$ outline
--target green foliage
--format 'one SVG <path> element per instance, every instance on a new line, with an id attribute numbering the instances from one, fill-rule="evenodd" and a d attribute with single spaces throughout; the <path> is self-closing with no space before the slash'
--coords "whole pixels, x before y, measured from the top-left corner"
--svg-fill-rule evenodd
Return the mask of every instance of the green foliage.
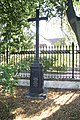
<path id="1" fill-rule="evenodd" d="M 50 71 L 65 71 L 66 70 L 66 66 L 61 64 L 60 66 L 55 64 L 57 63 L 56 62 L 59 60 L 55 57 L 53 57 L 53 54 L 52 56 L 47 58 L 45 55 L 44 60 L 42 57 L 41 62 L 43 64 L 43 68 L 45 72 L 49 70 Z"/>
<path id="2" fill-rule="evenodd" d="M 29 72 L 30 71 L 30 67 L 34 60 L 34 57 L 32 55 L 31 58 L 27 59 L 23 59 L 20 61 L 18 61 L 20 62 L 15 65 L 17 72 L 17 73 L 22 72 L 27 72 L 28 71 Z"/>
<path id="3" fill-rule="evenodd" d="M 41 13 L 48 15 L 48 17 L 53 17 L 58 15 L 62 20 L 62 16 L 66 14 L 65 13 L 67 8 L 67 0 L 44 0 L 46 1 L 42 0 L 0 0 L 0 44 L 2 45 L 7 44 L 11 46 L 18 46 L 17 50 L 19 47 L 19 45 L 23 45 L 24 43 L 24 45 L 27 43 L 23 41 L 28 41 L 26 46 L 28 45 L 33 38 L 32 30 L 30 33 L 30 24 L 31 24 L 33 23 L 28 23 L 27 20 L 28 18 L 35 17 L 35 10 L 36 8 L 40 8 L 41 15 L 43 14 Z M 25 38 L 25 35 L 23 31 L 26 27 L 26 32 L 27 36 Z M 73 2 L 78 1 L 76 4 L 80 3 L 79 2 L 78 0 L 73 0 L 75 1 Z"/>
<path id="4" fill-rule="evenodd" d="M 43 56 L 45 57 L 40 59 L 42 60 L 40 60 L 43 65 L 43 68 L 45 72 L 48 70 L 52 70 L 53 68 L 53 66 L 56 60 L 53 56 L 47 58 L 47 56 Z"/>
<path id="5" fill-rule="evenodd" d="M 51 71 L 65 71 L 66 69 L 66 65 L 60 64 L 62 65 L 56 65 L 58 62 L 58 57 L 57 59 L 55 55 L 54 58 L 52 54 L 51 56 L 46 56 L 40 57 L 40 62 L 42 63 L 44 72 Z M 30 67 L 31 65 L 34 61 L 34 56 L 29 56 L 29 58 L 28 59 L 24 59 L 24 58 L 18 62 L 15 66 L 16 68 L 16 72 L 17 74 L 21 72 L 30 72 Z"/>
<path id="6" fill-rule="evenodd" d="M 44 12 L 48 12 L 49 13 L 49 17 L 53 16 L 51 17 L 55 16 L 59 15 L 57 16 L 62 17 L 62 14 L 63 16 L 67 7 L 66 2 L 67 4 L 67 0 L 47 0 L 43 3 L 42 7 Z"/>
<path id="7" fill-rule="evenodd" d="M 7 44 L 14 47 L 16 46 L 18 47 L 24 44 L 21 43 L 25 43 L 26 44 L 25 40 L 26 42 L 27 40 L 28 45 L 30 43 L 32 42 L 30 42 L 32 38 L 30 37 L 29 39 L 25 37 L 23 29 L 24 30 L 26 27 L 26 32 L 28 33 L 27 37 L 28 35 L 29 37 L 29 32 L 32 37 L 32 33 L 30 33 L 30 31 L 28 29 L 30 25 L 27 21 L 27 20 L 30 15 L 31 12 L 31 15 L 34 8 L 32 6 L 29 11 L 30 4 L 28 4 L 29 2 L 25 0 L 19 1 L 21 0 L 0 0 L 0 43 L 3 47 L 3 45 L 5 46 Z"/>
<path id="8" fill-rule="evenodd" d="M 66 71 L 66 69 L 67 69 L 65 65 L 60 65 L 62 66 L 54 66 L 53 69 L 57 71 Z"/>
<path id="9" fill-rule="evenodd" d="M 15 77 L 14 77 L 16 73 L 16 71 L 15 67 L 12 66 L 8 64 L 9 65 L 3 65 L 5 66 L 1 65 L 0 68 L 0 84 L 2 87 L 2 91 L 4 94 L 7 93 L 13 94 L 14 90 L 14 88 L 17 82 L 17 78 Z"/>

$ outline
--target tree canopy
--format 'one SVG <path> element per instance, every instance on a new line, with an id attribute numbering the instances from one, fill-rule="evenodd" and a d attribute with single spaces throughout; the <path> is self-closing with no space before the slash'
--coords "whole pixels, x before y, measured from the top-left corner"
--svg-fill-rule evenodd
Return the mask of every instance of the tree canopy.
<path id="1" fill-rule="evenodd" d="M 29 30 L 28 30 L 29 26 L 29 22 L 28 24 L 27 19 L 30 15 L 33 15 L 33 8 L 31 7 L 30 6 L 28 1 L 24 0 L 20 1 L 22 0 L 0 0 L 0 37 L 1 43 L 4 42 L 2 43 L 6 42 L 4 43 L 10 43 L 10 41 L 13 41 L 11 42 L 13 45 L 15 41 L 16 42 L 18 43 L 19 41 L 21 42 L 25 39 L 25 35 L 24 34 L 23 29 L 26 27 L 28 31 L 28 32 L 29 35 Z"/>
<path id="2" fill-rule="evenodd" d="M 39 9 L 43 12 L 40 14 L 44 13 L 45 14 L 49 16 L 47 17 L 53 17 L 57 15 L 62 19 L 67 12 L 67 14 L 68 20 L 77 38 L 78 43 L 80 46 L 80 36 L 79 38 L 80 31 L 80 27 L 77 26 L 80 26 L 79 22 L 77 21 L 79 21 L 79 17 L 76 16 L 73 5 L 73 2 L 75 2 L 75 4 L 79 4 L 79 0 L 73 0 L 75 1 L 69 0 L 37 0 L 39 1 L 35 0 L 0 0 L 0 40 L 3 41 L 7 42 L 14 41 L 18 41 L 16 42 L 20 41 L 20 42 L 24 39 L 25 39 L 23 30 L 26 26 L 27 30 L 26 34 L 28 33 L 31 37 L 31 33 L 29 33 L 30 22 L 29 24 L 27 21 L 27 19 L 31 17 L 34 17 L 35 15 L 35 9 L 37 8 L 41 8 Z M 73 23 L 71 22 L 72 20 L 74 21 Z"/>

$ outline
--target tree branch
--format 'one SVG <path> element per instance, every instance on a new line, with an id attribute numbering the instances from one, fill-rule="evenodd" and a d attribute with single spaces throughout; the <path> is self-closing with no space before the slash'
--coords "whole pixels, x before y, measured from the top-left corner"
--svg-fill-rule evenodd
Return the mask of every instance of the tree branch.
<path id="1" fill-rule="evenodd" d="M 68 0 L 68 4 L 67 2 L 68 7 L 66 11 L 67 16 L 69 24 L 70 24 L 76 36 L 79 47 L 80 47 L 80 21 L 79 17 L 77 17 L 75 12 L 74 9 L 72 0 Z"/>

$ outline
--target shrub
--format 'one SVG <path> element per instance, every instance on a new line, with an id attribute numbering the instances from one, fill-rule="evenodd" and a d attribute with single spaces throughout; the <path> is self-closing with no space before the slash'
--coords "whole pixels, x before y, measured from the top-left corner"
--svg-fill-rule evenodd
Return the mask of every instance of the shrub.
<path id="1" fill-rule="evenodd" d="M 1 65 L 0 68 L 0 82 L 2 93 L 5 93 L 3 94 L 8 93 L 13 94 L 15 85 L 17 84 L 17 79 L 18 78 L 14 77 L 16 73 L 16 71 L 15 67 L 14 67 L 9 64 L 5 65 Z"/>

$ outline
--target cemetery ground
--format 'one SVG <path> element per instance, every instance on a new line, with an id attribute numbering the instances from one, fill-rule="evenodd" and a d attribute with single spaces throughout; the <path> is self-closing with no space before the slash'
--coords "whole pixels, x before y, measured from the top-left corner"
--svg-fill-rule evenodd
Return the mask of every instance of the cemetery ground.
<path id="1" fill-rule="evenodd" d="M 13 97 L 8 94 L 5 95 L 7 96 L 3 96 L 0 92 L 0 120 L 80 120 L 80 91 L 78 90 L 70 90 L 54 89 L 48 89 L 48 93 L 47 98 L 43 100 L 31 99 L 27 99 L 23 97 L 23 95 L 27 90 L 28 92 L 28 87 L 16 87 Z"/>

